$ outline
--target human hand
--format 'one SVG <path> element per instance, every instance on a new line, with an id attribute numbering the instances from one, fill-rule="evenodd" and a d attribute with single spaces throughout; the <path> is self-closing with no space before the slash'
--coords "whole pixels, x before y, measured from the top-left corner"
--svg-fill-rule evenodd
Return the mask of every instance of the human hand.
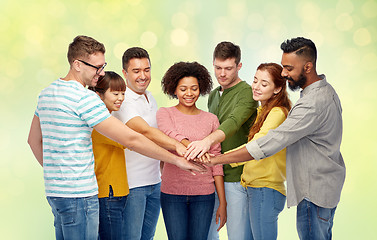
<path id="1" fill-rule="evenodd" d="M 220 204 L 216 212 L 216 224 L 219 224 L 220 221 L 220 224 L 218 229 L 216 230 L 218 231 L 224 226 L 227 220 L 226 204 Z"/>
<path id="2" fill-rule="evenodd" d="M 184 155 L 185 158 L 189 160 L 192 160 L 196 158 L 201 158 L 204 154 L 208 152 L 211 146 L 210 142 L 205 139 L 203 139 L 203 140 L 191 142 L 188 146 L 187 151 Z"/>
<path id="3" fill-rule="evenodd" d="M 202 164 L 198 162 L 191 161 L 187 161 L 186 159 L 182 157 L 178 157 L 178 159 L 176 163 L 176 167 L 177 166 L 183 170 L 185 170 L 191 172 L 191 174 L 196 175 L 196 173 L 203 173 L 207 171 L 207 168 Z"/>
<path id="4" fill-rule="evenodd" d="M 184 156 L 187 150 L 187 148 L 181 143 L 177 143 L 176 146 L 176 151 L 179 156 Z"/>

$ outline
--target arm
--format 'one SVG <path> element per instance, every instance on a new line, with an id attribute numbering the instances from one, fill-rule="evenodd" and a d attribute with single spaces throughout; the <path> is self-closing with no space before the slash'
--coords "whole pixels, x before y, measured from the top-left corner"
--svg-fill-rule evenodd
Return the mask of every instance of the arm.
<path id="1" fill-rule="evenodd" d="M 133 130 L 143 135 L 154 142 L 158 145 L 168 150 L 172 150 L 177 152 L 179 156 L 183 156 L 186 151 L 186 147 L 176 140 L 166 135 L 158 129 L 150 126 L 148 124 L 144 119 L 138 116 L 133 118 L 126 123 L 127 126 Z"/>
<path id="2" fill-rule="evenodd" d="M 219 206 L 216 213 L 216 224 L 218 224 L 220 218 L 220 224 L 218 229 L 216 230 L 218 231 L 224 226 L 227 220 L 227 214 L 226 209 L 227 205 L 225 196 L 224 183 L 223 176 L 219 175 L 218 176 L 214 176 L 215 184 L 216 189 L 219 200 Z"/>
<path id="3" fill-rule="evenodd" d="M 35 114 L 32 120 L 32 121 L 28 138 L 28 143 L 35 157 L 41 166 L 43 167 L 43 153 L 42 138 L 42 134 L 41 130 L 39 116 L 38 118 Z"/>
<path id="4" fill-rule="evenodd" d="M 225 120 L 223 120 L 219 128 L 214 132 L 206 138 L 201 141 L 196 141 L 191 143 L 185 155 L 186 159 L 194 159 L 198 154 L 198 157 L 202 156 L 208 150 L 210 146 L 214 144 L 219 143 L 230 137 L 234 135 L 249 118 L 255 113 L 257 106 L 257 102 L 254 101 L 252 97 L 252 92 L 251 88 L 244 88 L 238 93 L 232 101 L 236 101 L 236 105 L 233 107 Z"/>
<path id="5" fill-rule="evenodd" d="M 183 158 L 175 155 L 160 147 L 147 138 L 131 129 L 114 117 L 111 116 L 94 127 L 98 132 L 130 149 L 135 151 L 146 156 L 176 165 L 180 168 L 184 170 L 202 172 L 206 170 L 197 164 L 187 161 Z"/>

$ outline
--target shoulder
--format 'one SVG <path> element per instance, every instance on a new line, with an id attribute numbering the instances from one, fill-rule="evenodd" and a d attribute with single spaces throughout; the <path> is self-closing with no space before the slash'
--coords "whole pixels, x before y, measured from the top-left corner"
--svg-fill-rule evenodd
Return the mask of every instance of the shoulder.
<path id="1" fill-rule="evenodd" d="M 286 118 L 287 116 L 288 110 L 282 107 L 275 107 L 271 109 L 267 116 L 266 120 L 269 121 L 279 122 L 279 123 L 283 122 Z"/>

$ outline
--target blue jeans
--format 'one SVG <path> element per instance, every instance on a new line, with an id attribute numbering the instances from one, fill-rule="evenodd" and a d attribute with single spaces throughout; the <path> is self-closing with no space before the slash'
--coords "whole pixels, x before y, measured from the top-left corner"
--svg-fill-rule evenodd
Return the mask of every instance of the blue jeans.
<path id="1" fill-rule="evenodd" d="M 278 216 L 283 209 L 284 209 L 286 198 L 283 194 L 273 189 L 264 187 L 260 188 L 247 187 L 247 191 L 248 195 L 250 223 L 251 223 L 252 238 L 257 240 L 262 239 L 269 239 L 267 240 L 277 239 L 278 221 Z"/>
<path id="2" fill-rule="evenodd" d="M 330 240 L 332 237 L 332 232 L 333 220 L 336 208 L 323 208 L 318 206 L 311 202 L 304 199 L 298 204 L 297 209 L 296 225 L 299 237 L 303 240 Z"/>
<path id="3" fill-rule="evenodd" d="M 127 196 L 117 197 L 113 197 L 113 190 L 111 186 L 109 186 L 109 197 L 99 198 L 99 235 L 101 240 L 115 240 L 126 239 L 124 235 L 123 229 L 126 224 L 125 220 L 125 209 L 127 201 Z"/>
<path id="4" fill-rule="evenodd" d="M 152 240 L 154 237 L 155 232 L 160 211 L 160 187 L 161 183 L 140 187 L 130 189 L 130 192 L 128 196 L 127 201 L 125 212 L 125 220 L 126 224 L 124 229 L 125 231 L 125 239 Z"/>
<path id="5" fill-rule="evenodd" d="M 168 237 L 169 240 L 204 240 L 207 238 L 209 229 L 214 206 L 215 197 L 214 193 L 207 195 L 174 195 L 161 193 L 161 206 L 162 210 Z"/>
<path id="6" fill-rule="evenodd" d="M 47 197 L 47 200 L 51 207 L 54 215 L 55 236 L 57 240 L 69 239 L 70 240 L 97 240 L 98 236 L 99 214 L 99 208 L 98 199 L 97 195 L 89 197 L 77 198 Z"/>
<path id="7" fill-rule="evenodd" d="M 249 213 L 248 196 L 246 188 L 241 185 L 240 182 L 224 182 L 226 200 L 227 202 L 227 221 L 226 225 L 227 229 L 228 240 L 252 240 L 252 235 L 250 227 Z M 212 219 L 211 227 L 211 231 L 208 236 L 208 240 L 220 239 L 218 233 L 216 230 L 219 225 L 216 225 L 215 221 L 216 220 Z M 216 211 L 217 209 L 213 210 Z"/>

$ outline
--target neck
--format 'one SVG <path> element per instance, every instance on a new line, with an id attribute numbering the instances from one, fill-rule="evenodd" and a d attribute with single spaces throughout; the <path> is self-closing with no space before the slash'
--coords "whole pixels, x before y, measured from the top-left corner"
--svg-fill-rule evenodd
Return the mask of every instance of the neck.
<path id="1" fill-rule="evenodd" d="M 70 70 L 67 75 L 63 78 L 60 78 L 65 81 L 73 80 L 78 82 L 84 86 L 85 87 L 86 87 L 84 83 L 76 73 L 71 70 Z"/>
<path id="2" fill-rule="evenodd" d="M 237 79 L 233 82 L 230 84 L 226 86 L 221 86 L 221 91 L 225 91 L 223 90 L 228 89 L 236 85 L 240 82 L 242 81 L 238 76 Z"/>
<path id="3" fill-rule="evenodd" d="M 308 75 L 307 78 L 307 84 L 306 82 L 305 86 L 302 87 L 302 89 L 304 89 L 308 86 L 322 79 L 320 77 L 315 71 L 312 75 Z"/>
<path id="4" fill-rule="evenodd" d="M 197 105 L 195 105 L 188 107 L 184 106 L 180 104 L 176 105 L 176 108 L 181 112 L 188 115 L 195 115 L 199 114 L 200 110 L 195 106 Z"/>

